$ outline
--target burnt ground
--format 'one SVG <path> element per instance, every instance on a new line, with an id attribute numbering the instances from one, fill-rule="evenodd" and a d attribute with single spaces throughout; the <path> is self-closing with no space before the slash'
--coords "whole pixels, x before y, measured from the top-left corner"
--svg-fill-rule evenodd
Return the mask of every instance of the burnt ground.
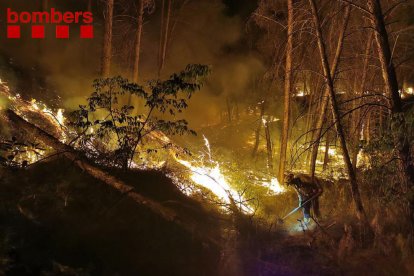
<path id="1" fill-rule="evenodd" d="M 268 228 L 251 218 L 240 216 L 223 218 L 211 208 L 183 195 L 163 173 L 158 171 L 139 171 L 127 173 L 113 172 L 135 187 L 137 191 L 191 218 L 210 232 L 221 231 L 223 238 L 220 248 L 204 243 L 175 224 L 167 222 L 82 172 L 68 161 L 58 158 L 32 166 L 23 170 L 1 170 L 0 191 L 0 274 L 11 275 L 265 275 L 410 275 L 409 261 L 403 262 L 400 255 L 394 251 L 388 254 L 376 249 L 359 247 L 357 234 L 344 234 L 344 219 L 337 218 L 336 223 L 323 232 L 318 228 L 304 232 L 291 230 L 296 221 L 291 221 L 282 226 Z M 352 219 L 347 224 L 352 225 Z"/>
<path id="2" fill-rule="evenodd" d="M 202 275 L 215 275 L 220 255 L 217 250 L 198 241 L 173 223 L 169 223 L 83 173 L 66 160 L 59 159 L 44 163 L 22 171 L 2 171 L 0 189 L 1 201 L 0 246 L 1 266 L 0 270 L 9 275 L 37 275 L 43 273 L 55 273 L 62 270 L 73 271 L 61 275 L 194 275 L 199 267 L 203 267 Z M 181 195 L 179 191 L 173 187 L 171 181 L 160 173 L 154 172 L 140 172 L 135 182 L 138 191 L 161 202 L 169 200 L 181 203 L 180 206 L 192 206 L 192 210 L 197 209 L 204 222 L 211 228 L 212 223 L 203 213 L 202 207 Z"/>

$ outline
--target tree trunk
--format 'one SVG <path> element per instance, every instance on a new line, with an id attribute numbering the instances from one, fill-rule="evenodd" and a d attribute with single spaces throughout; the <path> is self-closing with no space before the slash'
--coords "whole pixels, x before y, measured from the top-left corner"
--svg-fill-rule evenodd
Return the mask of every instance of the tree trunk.
<path id="1" fill-rule="evenodd" d="M 294 19 L 293 0 L 287 0 L 288 13 L 287 32 L 287 41 L 286 52 L 285 69 L 284 92 L 284 101 L 283 122 L 281 134 L 280 154 L 279 165 L 279 170 L 278 175 L 280 183 L 284 182 L 285 165 L 286 161 L 286 155 L 288 143 L 289 128 L 290 118 L 290 100 L 293 80 L 292 79 L 293 41 L 293 23 Z"/>
<path id="2" fill-rule="evenodd" d="M 392 125 L 393 140 L 398 153 L 405 179 L 410 188 L 414 188 L 414 167 L 412 157 L 410 153 L 410 144 L 407 137 L 406 123 L 401 101 L 396 73 L 392 57 L 391 49 L 389 44 L 388 35 L 386 28 L 382 11 L 381 5 L 379 0 L 368 0 L 368 8 L 370 12 L 370 18 L 372 26 L 375 31 L 375 38 L 377 46 L 380 63 L 381 63 L 382 73 L 386 89 L 391 99 Z M 414 223 L 414 202 L 411 202 L 412 219 Z"/>
<path id="3" fill-rule="evenodd" d="M 168 44 L 168 39 L 170 26 L 170 22 L 172 6 L 172 0 L 168 0 L 167 15 L 166 14 L 165 26 L 163 34 L 162 47 L 160 54 L 161 54 L 160 58 L 160 62 L 159 66 L 158 75 L 160 76 L 165 65 L 166 56 Z"/>
<path id="4" fill-rule="evenodd" d="M 133 69 L 133 82 L 136 83 L 138 82 L 139 72 L 140 55 L 141 47 L 141 42 L 143 26 L 144 6 L 144 0 L 139 0 L 139 2 L 138 19 L 137 17 L 138 23 L 136 32 L 135 45 L 135 55 Z"/>
<path id="5" fill-rule="evenodd" d="M 161 62 L 163 47 L 164 30 L 165 4 L 165 0 L 161 0 L 161 16 L 160 29 L 160 33 L 158 51 L 158 77 L 160 77 L 160 72 Z"/>
<path id="6" fill-rule="evenodd" d="M 271 136 L 269 123 L 267 120 L 264 125 L 265 129 L 266 142 L 267 150 L 267 162 L 269 171 L 272 172 L 273 170 L 273 149 L 271 140 Z"/>
<path id="7" fill-rule="evenodd" d="M 263 122 L 263 120 L 265 109 L 265 101 L 264 101 L 261 106 L 260 113 L 259 123 L 257 128 L 255 132 L 255 142 L 252 153 L 252 157 L 255 157 L 257 153 L 259 147 L 260 141 L 260 134 Z"/>
<path id="8" fill-rule="evenodd" d="M 104 171 L 90 162 L 78 152 L 71 147 L 62 143 L 56 138 L 34 125 L 28 122 L 11 110 L 7 110 L 6 115 L 11 124 L 17 128 L 25 131 L 37 137 L 41 142 L 59 152 L 66 158 L 70 160 L 84 172 L 96 179 L 108 185 L 140 205 L 141 205 L 158 215 L 167 221 L 177 224 L 190 233 L 195 235 L 202 241 L 219 246 L 219 244 L 215 237 L 208 236 L 200 231 L 203 231 L 193 223 L 182 218 L 173 210 L 165 207 L 159 203 L 143 196 L 140 194 L 134 191 L 134 187 L 128 185 L 121 180 Z"/>
<path id="9" fill-rule="evenodd" d="M 101 76 L 104 77 L 108 77 L 110 74 L 111 61 L 112 51 L 112 32 L 113 16 L 114 0 L 106 0 L 105 10 L 104 15 L 104 30 L 103 47 L 101 59 Z"/>
<path id="10" fill-rule="evenodd" d="M 322 96 L 322 101 L 321 105 L 319 109 L 319 116 L 316 123 L 315 132 L 313 138 L 313 143 L 311 156 L 310 171 L 311 176 L 314 177 L 315 175 L 316 163 L 319 147 L 322 131 L 323 124 L 325 120 L 328 105 L 329 101 L 329 87 L 327 86 Z M 332 64 L 332 68 L 330 74 L 333 82 L 336 78 L 336 77 L 343 48 L 344 40 L 346 31 L 349 21 L 351 8 L 348 5 L 345 12 L 343 25 L 340 31 L 336 50 L 334 59 Z"/>
<path id="11" fill-rule="evenodd" d="M 43 0 L 42 3 L 42 10 L 45 11 L 47 10 L 49 5 L 48 4 L 49 0 Z"/>
<path id="12" fill-rule="evenodd" d="M 361 111 L 362 110 L 358 109 L 354 111 L 354 117 L 353 121 L 354 127 L 353 139 L 354 149 L 352 158 L 352 162 L 355 170 L 357 165 L 357 159 L 359 151 L 359 145 L 361 126 Z M 371 51 L 373 38 L 373 32 L 370 32 L 369 38 L 368 38 L 364 54 L 363 70 L 362 73 L 361 84 L 357 91 L 360 92 L 355 95 L 361 97 L 364 94 L 368 72 L 368 68 L 369 56 Z M 360 98 L 360 99 L 353 101 L 354 105 L 353 108 L 355 108 L 361 104 L 363 100 Z M 356 79 L 360 79 L 357 76 Z"/>
<path id="13" fill-rule="evenodd" d="M 391 128 L 393 135 L 393 142 L 398 154 L 407 190 L 410 189 L 412 192 L 414 188 L 414 166 L 412 157 L 410 151 L 410 143 L 407 136 L 407 128 L 400 96 L 396 72 L 392 58 L 392 54 L 382 11 L 380 0 L 368 0 L 368 8 L 370 12 L 370 18 L 372 26 L 375 31 L 375 37 L 379 58 L 381 65 L 385 88 L 391 99 Z M 409 201 L 411 223 L 414 224 L 414 198 L 410 196 Z"/>
<path id="14" fill-rule="evenodd" d="M 382 137 L 383 135 L 383 123 L 384 125 L 383 118 L 383 107 L 381 106 L 379 106 L 379 136 Z"/>
<path id="15" fill-rule="evenodd" d="M 238 101 L 236 99 L 235 104 L 235 117 L 236 121 L 239 121 L 240 120 L 239 105 Z"/>
<path id="16" fill-rule="evenodd" d="M 352 165 L 349 154 L 342 125 L 336 97 L 334 89 L 334 84 L 326 52 L 325 43 L 323 39 L 321 27 L 317 8 L 314 0 L 309 0 L 311 7 L 313 19 L 316 30 L 317 41 L 324 75 L 329 91 L 329 95 L 333 117 L 337 134 L 339 139 L 343 157 L 350 181 L 352 194 L 356 209 L 357 216 L 360 221 L 367 223 L 367 219 L 361 198 L 355 172 Z M 349 4 L 347 7 L 348 13 L 350 8 Z"/>
<path id="17" fill-rule="evenodd" d="M 92 10 L 92 0 L 88 0 L 87 9 L 87 11 L 91 12 Z"/>
<path id="18" fill-rule="evenodd" d="M 311 163 L 310 162 L 312 148 L 311 145 L 313 138 L 315 134 L 315 128 L 317 121 L 316 114 L 320 109 L 319 107 L 322 101 L 322 94 L 324 93 L 318 93 L 320 90 L 320 86 L 322 82 L 320 77 L 318 76 L 314 82 L 313 89 L 311 87 L 311 99 L 309 109 L 308 111 L 309 121 L 307 125 L 306 145 L 308 145 L 308 143 L 311 150 L 307 150 L 306 156 L 306 160 L 305 164 Z M 315 101 L 315 104 L 312 103 Z"/>
<path id="19" fill-rule="evenodd" d="M 371 123 L 372 109 L 370 109 L 366 117 L 366 123 L 365 140 L 367 144 L 369 144 L 371 139 Z"/>
<path id="20" fill-rule="evenodd" d="M 329 156 L 330 140 L 330 134 L 329 130 L 326 134 L 325 149 L 323 165 L 323 170 L 325 171 L 329 162 Z"/>
<path id="21" fill-rule="evenodd" d="M 232 107 L 228 96 L 226 99 L 227 112 L 228 118 L 228 123 L 231 124 L 232 120 Z"/>

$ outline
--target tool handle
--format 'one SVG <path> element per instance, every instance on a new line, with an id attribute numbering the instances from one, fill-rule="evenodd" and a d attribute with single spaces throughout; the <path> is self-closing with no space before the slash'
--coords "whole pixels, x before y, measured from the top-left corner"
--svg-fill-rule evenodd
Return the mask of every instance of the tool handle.
<path id="1" fill-rule="evenodd" d="M 319 196 L 320 196 L 321 193 L 316 193 L 316 194 L 304 202 L 299 206 L 294 209 L 282 218 L 282 220 L 286 219 L 288 217 L 306 205 L 307 203 L 316 198 Z"/>

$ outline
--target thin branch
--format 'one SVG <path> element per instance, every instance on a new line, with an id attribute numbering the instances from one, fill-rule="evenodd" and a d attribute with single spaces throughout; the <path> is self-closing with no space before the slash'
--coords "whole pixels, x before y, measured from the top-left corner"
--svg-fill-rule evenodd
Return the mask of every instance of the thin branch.
<path id="1" fill-rule="evenodd" d="M 338 0 L 340 1 L 348 4 L 354 7 L 367 14 L 372 14 L 368 11 L 370 10 L 368 10 L 363 7 L 359 5 L 354 3 L 353 1 L 347 0 Z"/>

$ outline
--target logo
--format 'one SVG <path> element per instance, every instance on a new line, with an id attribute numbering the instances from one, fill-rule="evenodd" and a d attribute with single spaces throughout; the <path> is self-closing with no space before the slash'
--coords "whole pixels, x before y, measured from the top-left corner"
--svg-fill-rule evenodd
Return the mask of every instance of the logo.
<path id="1" fill-rule="evenodd" d="M 94 37 L 93 18 L 92 12 L 88 11 L 64 11 L 66 12 L 59 11 L 53 8 L 47 11 L 17 11 L 7 7 L 6 11 L 7 33 L 7 38 L 12 39 L 18 39 L 22 37 L 22 28 L 27 28 L 31 33 L 31 38 L 36 39 L 42 39 L 46 37 L 53 36 L 58 39 L 67 39 L 72 36 L 71 32 L 79 33 L 79 37 L 83 39 L 90 39 Z M 54 34 L 47 32 L 45 26 L 53 25 L 55 30 Z"/>

